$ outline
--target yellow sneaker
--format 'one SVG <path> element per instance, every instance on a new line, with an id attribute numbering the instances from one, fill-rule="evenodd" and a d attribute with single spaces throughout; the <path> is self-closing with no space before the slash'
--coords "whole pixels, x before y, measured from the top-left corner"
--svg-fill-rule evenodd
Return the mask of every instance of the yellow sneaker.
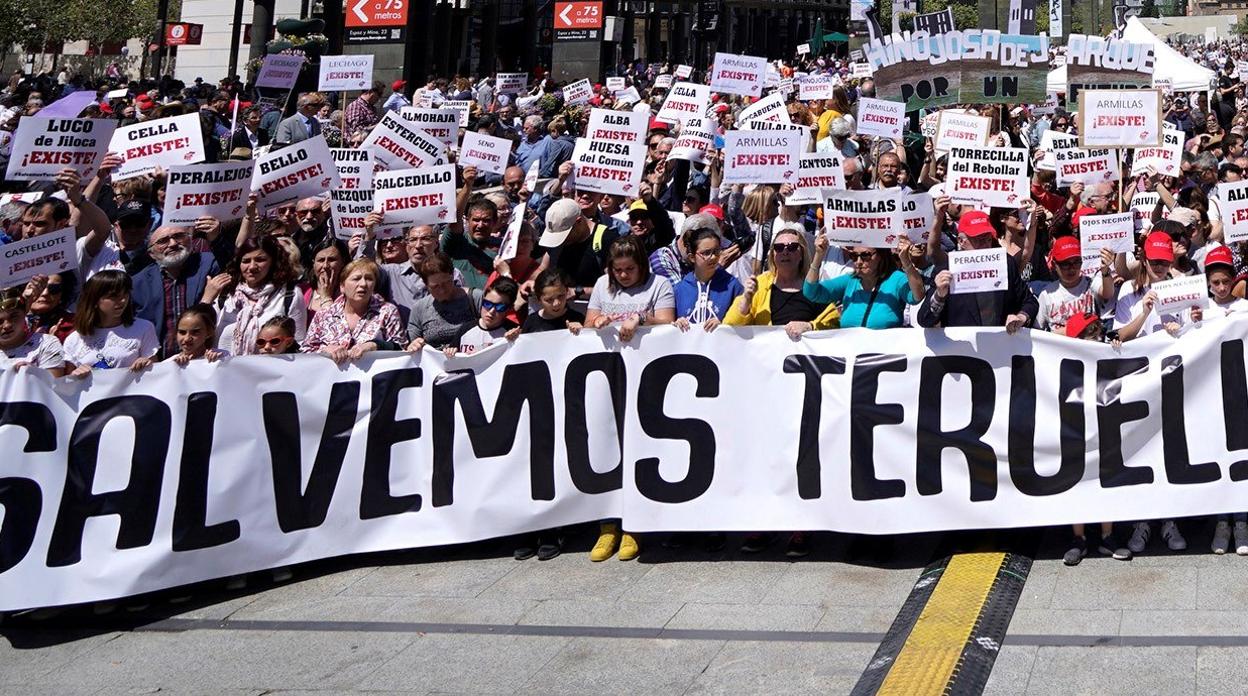
<path id="1" fill-rule="evenodd" d="M 614 554 L 620 542 L 621 536 L 618 526 L 614 523 L 602 523 L 600 526 L 600 535 L 590 554 L 591 561 L 596 562 L 600 562 L 608 559 Z"/>
<path id="2" fill-rule="evenodd" d="M 621 537 L 618 558 L 622 561 L 634 560 L 640 554 L 640 549 L 637 537 L 630 533 L 624 532 Z"/>

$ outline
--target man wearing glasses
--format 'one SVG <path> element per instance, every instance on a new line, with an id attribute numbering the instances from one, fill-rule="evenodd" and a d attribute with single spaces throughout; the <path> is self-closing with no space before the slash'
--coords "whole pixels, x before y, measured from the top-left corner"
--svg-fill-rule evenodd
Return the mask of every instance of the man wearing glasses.
<path id="1" fill-rule="evenodd" d="M 191 251 L 192 228 L 175 226 L 160 226 L 150 237 L 147 249 L 153 262 L 133 275 L 133 299 L 136 315 L 154 324 L 161 342 L 162 354 L 166 356 L 178 353 L 176 324 L 179 316 L 189 306 L 198 302 L 203 295 L 208 279 L 222 272 L 212 253 Z M 221 224 L 214 219 L 202 217 L 195 227 L 203 227 L 210 244 L 220 236 Z"/>
<path id="2" fill-rule="evenodd" d="M 377 291 L 397 306 L 405 326 L 411 310 L 418 300 L 428 295 L 428 290 L 418 270 L 425 260 L 439 251 L 439 235 L 433 226 L 424 225 L 408 228 L 402 240 L 406 248 L 407 261 L 402 263 L 380 263 L 381 271 Z M 373 213 L 365 220 L 374 224 L 366 226 L 366 242 L 362 249 L 362 255 L 373 256 L 375 252 L 372 241 L 376 226 L 380 221 L 380 214 Z M 454 286 L 465 287 L 464 277 L 457 267 L 451 275 Z"/>
<path id="3" fill-rule="evenodd" d="M 295 220 L 298 228 L 294 237 L 300 251 L 302 263 L 306 267 L 311 267 L 313 251 L 327 235 L 327 221 L 329 217 L 325 207 L 328 202 L 316 197 L 310 197 L 299 200 L 294 209 Z"/>
<path id="4" fill-rule="evenodd" d="M 320 124 L 316 117 L 317 112 L 327 103 L 326 97 L 317 91 L 301 95 L 298 100 L 296 113 L 281 121 L 278 125 L 274 142 L 274 150 L 312 138 L 321 133 Z"/>

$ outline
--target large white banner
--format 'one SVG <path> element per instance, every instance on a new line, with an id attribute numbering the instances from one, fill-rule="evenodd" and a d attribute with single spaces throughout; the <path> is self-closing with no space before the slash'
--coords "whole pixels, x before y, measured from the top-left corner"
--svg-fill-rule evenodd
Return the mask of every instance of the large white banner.
<path id="1" fill-rule="evenodd" d="M 1128 342 L 1120 348 L 1025 330 L 1011 337 L 999 329 L 891 330 L 840 329 L 790 340 L 782 328 L 721 328 L 712 333 L 647 328 L 621 351 L 615 331 L 526 335 L 467 357 L 383 353 L 340 367 L 322 356 L 232 358 L 220 363 L 159 364 L 145 374 L 103 369 L 82 382 L 11 369 L 0 374 L 0 506 L 0 610 L 98 601 L 332 556 L 459 543 L 615 517 L 632 532 L 682 531 L 827 530 L 876 534 L 1055 525 L 1082 521 L 1168 518 L 1242 511 L 1248 407 L 1244 349 L 1248 320 L 1231 318 L 1174 339 L 1163 332 Z"/>

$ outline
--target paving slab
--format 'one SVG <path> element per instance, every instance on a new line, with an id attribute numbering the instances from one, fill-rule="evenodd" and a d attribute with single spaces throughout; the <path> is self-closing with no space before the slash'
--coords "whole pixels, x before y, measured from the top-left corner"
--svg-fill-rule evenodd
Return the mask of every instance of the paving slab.
<path id="1" fill-rule="evenodd" d="M 1038 650 L 1037 646 L 1015 646 L 1006 644 L 1001 648 L 994 663 L 992 671 L 983 691 L 985 696 L 1015 696 L 1026 693 Z"/>
<path id="2" fill-rule="evenodd" d="M 517 622 L 522 625 L 549 626 L 590 626 L 662 629 L 684 605 L 680 602 L 652 602 L 558 599 L 550 599 L 539 602 Z"/>
<path id="3" fill-rule="evenodd" d="M 423 688 L 433 692 L 468 693 L 512 693 L 546 665 L 571 639 L 562 637 L 496 635 L 425 634 L 416 636 L 406 648 L 362 681 L 361 689 Z"/>
<path id="4" fill-rule="evenodd" d="M 812 631 L 823 618 L 825 611 L 822 607 L 814 605 L 760 605 L 689 602 L 668 623 L 666 627 L 674 629 L 796 631 Z"/>
<path id="5" fill-rule="evenodd" d="M 585 694 L 614 694 L 631 695 L 640 693 L 677 694 L 684 692 L 707 667 L 724 645 L 723 641 L 703 640 L 624 639 L 606 638 L 573 638 L 536 674 L 521 683 L 516 693 L 531 694 L 566 694 L 579 696 Z"/>
<path id="6" fill-rule="evenodd" d="M 1026 692 L 1027 696 L 1138 696 L 1142 694 L 1179 696 L 1195 694 L 1197 647 L 1060 647 L 1042 646 L 1038 650 Z"/>
<path id="7" fill-rule="evenodd" d="M 1058 609 L 1186 609 L 1196 609 L 1197 568 L 1189 566 L 1150 566 L 1101 558 L 1097 563 L 1084 562 L 1065 573 L 1058 573 L 1051 607 Z"/>
<path id="8" fill-rule="evenodd" d="M 684 693 L 690 695 L 733 694 L 845 694 L 850 692 L 875 651 L 875 645 L 839 643 L 742 642 L 733 642 L 724 646 L 705 670 Z"/>
<path id="9" fill-rule="evenodd" d="M 715 562 L 677 562 L 655 565 L 632 586 L 627 598 L 637 601 L 665 601 L 751 604 L 758 604 L 793 564 L 785 562 L 747 561 L 730 560 Z"/>
<path id="10" fill-rule="evenodd" d="M 568 553 L 546 562 L 531 560 L 520 562 L 509 559 L 511 570 L 482 592 L 483 596 L 514 597 L 536 600 L 561 599 L 583 599 L 612 601 L 624 597 L 639 580 L 658 566 L 639 563 L 635 561 L 620 561 L 614 558 L 598 563 L 591 562 L 585 554 Z M 646 598 L 629 596 L 633 600 L 645 602 Z"/>
<path id="11" fill-rule="evenodd" d="M 407 565 L 394 565 L 378 567 L 342 590 L 339 594 L 361 596 L 405 596 L 475 597 L 519 566 L 513 558 L 493 558 L 419 562 Z"/>
<path id="12" fill-rule="evenodd" d="M 0 683 L 13 684 L 38 684 L 45 675 L 68 665 L 84 654 L 121 636 L 118 632 L 95 634 L 83 633 L 79 638 L 58 633 L 25 632 L 0 640 Z"/>
<path id="13" fill-rule="evenodd" d="M 908 595 L 922 570 L 913 568 L 884 568 L 838 563 L 797 563 L 788 565 L 784 573 L 768 586 L 761 603 L 771 605 L 796 604 L 813 604 L 825 607 L 890 607 L 897 611 Z"/>

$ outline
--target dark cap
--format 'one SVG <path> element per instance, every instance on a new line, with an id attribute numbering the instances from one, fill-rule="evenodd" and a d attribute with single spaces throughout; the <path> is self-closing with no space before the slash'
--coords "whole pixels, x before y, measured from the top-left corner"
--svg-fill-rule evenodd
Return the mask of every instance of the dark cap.
<path id="1" fill-rule="evenodd" d="M 146 219 L 150 219 L 151 215 L 150 205 L 144 202 L 135 200 L 131 200 L 124 203 L 118 208 L 117 221 L 119 223 L 125 220 L 135 218 Z"/>

